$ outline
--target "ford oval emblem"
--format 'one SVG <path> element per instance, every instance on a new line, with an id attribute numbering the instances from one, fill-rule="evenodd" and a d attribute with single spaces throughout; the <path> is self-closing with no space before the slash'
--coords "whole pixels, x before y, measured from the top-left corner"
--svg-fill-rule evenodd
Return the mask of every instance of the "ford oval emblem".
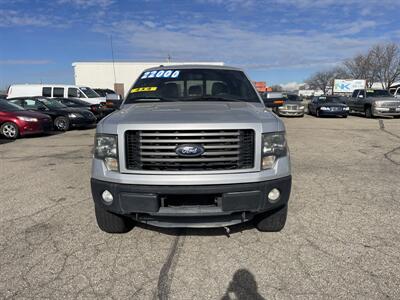
<path id="1" fill-rule="evenodd" d="M 203 147 L 199 145 L 189 144 L 186 144 L 176 147 L 175 151 L 179 156 L 186 157 L 197 157 L 203 154 L 205 150 L 204 149 Z"/>

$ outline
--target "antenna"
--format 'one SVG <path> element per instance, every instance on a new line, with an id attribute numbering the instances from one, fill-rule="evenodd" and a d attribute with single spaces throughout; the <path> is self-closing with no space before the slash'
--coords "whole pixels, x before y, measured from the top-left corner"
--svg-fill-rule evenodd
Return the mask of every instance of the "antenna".
<path id="1" fill-rule="evenodd" d="M 170 53 L 168 53 L 167 60 L 168 63 L 172 62 L 171 61 L 171 57 Z"/>
<path id="2" fill-rule="evenodd" d="M 114 55 L 113 42 L 112 35 L 110 35 L 111 46 L 112 62 L 113 66 L 114 78 L 114 83 L 115 85 L 117 81 L 116 80 L 115 62 Z"/>

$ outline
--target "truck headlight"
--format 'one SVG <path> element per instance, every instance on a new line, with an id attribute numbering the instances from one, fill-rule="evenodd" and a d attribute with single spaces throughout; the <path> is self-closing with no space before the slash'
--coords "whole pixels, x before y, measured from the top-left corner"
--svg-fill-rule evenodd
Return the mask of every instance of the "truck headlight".
<path id="1" fill-rule="evenodd" d="M 263 139 L 262 144 L 262 161 L 261 166 L 263 170 L 272 168 L 276 162 L 277 158 L 282 157 L 287 155 L 287 145 L 284 132 L 277 132 L 273 133 L 267 133 L 263 134 L 262 139 Z"/>
<path id="2" fill-rule="evenodd" d="M 119 171 L 118 150 L 118 140 L 117 135 L 105 134 L 96 134 L 95 141 L 94 157 L 103 160 L 106 166 L 109 171 Z"/>

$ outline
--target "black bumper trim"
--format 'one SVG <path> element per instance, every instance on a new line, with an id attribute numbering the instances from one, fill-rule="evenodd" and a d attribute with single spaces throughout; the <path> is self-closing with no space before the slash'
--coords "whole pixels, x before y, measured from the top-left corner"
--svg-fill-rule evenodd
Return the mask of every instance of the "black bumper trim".
<path id="1" fill-rule="evenodd" d="M 143 214 L 154 217 L 158 217 L 166 216 L 166 211 L 169 217 L 202 216 L 225 216 L 231 214 L 244 212 L 259 213 L 285 205 L 289 199 L 291 188 L 291 176 L 261 182 L 237 184 L 209 185 L 168 186 L 152 185 L 140 185 L 122 184 L 102 181 L 91 178 L 91 185 L 93 200 L 107 210 L 118 214 L 127 215 L 132 215 Z M 218 196 L 218 203 L 215 207 L 201 206 L 164 208 L 160 200 L 162 195 L 214 195 Z M 272 188 L 276 188 L 281 191 L 281 195 L 278 201 L 273 204 L 267 201 L 267 195 Z M 110 191 L 114 197 L 114 201 L 110 204 L 106 204 L 102 199 L 102 194 L 105 190 Z"/>

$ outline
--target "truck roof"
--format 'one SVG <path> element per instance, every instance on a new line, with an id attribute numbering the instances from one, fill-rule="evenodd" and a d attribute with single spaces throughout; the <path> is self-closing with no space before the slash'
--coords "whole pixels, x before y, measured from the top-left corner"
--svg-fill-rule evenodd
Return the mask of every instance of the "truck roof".
<path id="1" fill-rule="evenodd" d="M 168 66 L 161 65 L 157 67 L 152 67 L 145 70 L 143 71 L 161 70 L 180 69 L 209 69 L 226 70 L 243 71 L 242 69 L 234 67 L 226 66 L 211 65 L 191 64 L 192 65 L 184 64 L 180 64 L 182 65 L 176 64 L 178 65 L 166 65 Z"/>

